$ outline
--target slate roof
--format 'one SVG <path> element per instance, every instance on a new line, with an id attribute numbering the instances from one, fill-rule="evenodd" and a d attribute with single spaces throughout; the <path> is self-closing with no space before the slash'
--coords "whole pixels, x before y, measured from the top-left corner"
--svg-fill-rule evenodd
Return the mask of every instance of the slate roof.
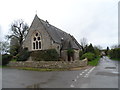
<path id="1" fill-rule="evenodd" d="M 74 37 L 67 33 L 52 25 L 48 23 L 48 22 L 41 19 L 36 15 L 35 18 L 38 19 L 39 19 L 39 20 L 43 25 L 45 29 L 48 33 L 55 43 L 62 44 L 62 49 L 66 49 L 71 48 L 75 49 L 79 49 L 82 47 L 80 45 Z"/>

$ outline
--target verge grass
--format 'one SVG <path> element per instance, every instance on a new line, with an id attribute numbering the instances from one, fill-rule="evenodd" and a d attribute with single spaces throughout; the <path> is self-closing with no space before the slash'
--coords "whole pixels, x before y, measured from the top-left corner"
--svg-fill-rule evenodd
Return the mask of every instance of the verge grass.
<path id="1" fill-rule="evenodd" d="M 95 58 L 94 60 L 88 61 L 88 65 L 93 66 L 97 66 L 99 63 L 100 57 Z"/>
<path id="2" fill-rule="evenodd" d="M 111 60 L 120 61 L 120 58 L 111 58 Z"/>

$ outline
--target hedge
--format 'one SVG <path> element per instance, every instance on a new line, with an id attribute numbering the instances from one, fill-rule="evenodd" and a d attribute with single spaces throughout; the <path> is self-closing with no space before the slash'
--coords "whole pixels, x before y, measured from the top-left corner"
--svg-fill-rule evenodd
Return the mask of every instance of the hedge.
<path id="1" fill-rule="evenodd" d="M 114 48 L 116 49 L 111 49 L 108 53 L 110 57 L 111 58 L 116 59 L 120 59 L 120 48 Z"/>
<path id="2" fill-rule="evenodd" d="M 37 61 L 58 61 L 59 57 L 59 55 L 55 49 L 51 49 L 47 50 L 42 50 L 38 51 L 40 50 L 36 51 L 32 51 L 30 55 L 32 59 L 32 60 Z"/>
<path id="3" fill-rule="evenodd" d="M 12 59 L 12 55 L 8 54 L 4 54 L 3 56 L 2 54 L 2 65 L 4 65 L 8 64 L 11 59 Z"/>
<path id="4" fill-rule="evenodd" d="M 17 53 L 17 61 L 24 61 L 28 60 L 28 59 L 30 55 L 30 51 L 29 53 L 28 48 L 24 48 L 18 55 Z"/>

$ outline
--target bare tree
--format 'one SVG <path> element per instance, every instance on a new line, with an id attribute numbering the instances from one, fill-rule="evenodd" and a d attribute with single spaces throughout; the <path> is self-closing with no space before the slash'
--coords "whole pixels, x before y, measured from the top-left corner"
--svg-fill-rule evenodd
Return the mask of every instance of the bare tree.
<path id="1" fill-rule="evenodd" d="M 112 49 L 118 48 L 120 46 L 116 45 L 112 45 L 111 48 Z"/>
<path id="2" fill-rule="evenodd" d="M 81 40 L 80 38 L 80 44 L 82 48 L 83 52 L 85 50 L 83 49 L 87 46 L 88 42 L 87 44 L 87 40 L 84 36 Z"/>
<path id="3" fill-rule="evenodd" d="M 103 46 L 98 45 L 93 47 L 96 48 L 100 50 L 104 49 L 101 47 Z"/>
<path id="4" fill-rule="evenodd" d="M 15 22 L 11 24 L 11 30 L 10 28 L 11 34 L 9 35 L 7 35 L 8 40 L 9 39 L 16 38 L 18 41 L 20 47 L 19 50 L 22 48 L 23 41 L 25 38 L 28 32 L 28 30 L 29 26 L 22 20 L 16 20 L 18 21 L 13 21 Z"/>

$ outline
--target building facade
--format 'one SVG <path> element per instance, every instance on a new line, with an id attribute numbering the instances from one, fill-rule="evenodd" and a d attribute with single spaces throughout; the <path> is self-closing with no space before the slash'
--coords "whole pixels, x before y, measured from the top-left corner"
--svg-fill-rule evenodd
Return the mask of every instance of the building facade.
<path id="1" fill-rule="evenodd" d="M 80 45 L 74 37 L 67 33 L 48 23 L 48 21 L 45 21 L 41 19 L 36 15 L 35 15 L 34 19 L 30 27 L 27 35 L 25 40 L 23 44 L 23 48 L 28 48 L 29 51 L 43 50 L 52 49 L 56 49 L 56 50 L 61 58 L 66 61 L 77 60 L 79 60 L 79 50 L 81 49 Z M 68 49 L 70 49 L 74 50 L 74 54 L 72 58 L 70 57 L 69 57 L 67 53 Z"/>

